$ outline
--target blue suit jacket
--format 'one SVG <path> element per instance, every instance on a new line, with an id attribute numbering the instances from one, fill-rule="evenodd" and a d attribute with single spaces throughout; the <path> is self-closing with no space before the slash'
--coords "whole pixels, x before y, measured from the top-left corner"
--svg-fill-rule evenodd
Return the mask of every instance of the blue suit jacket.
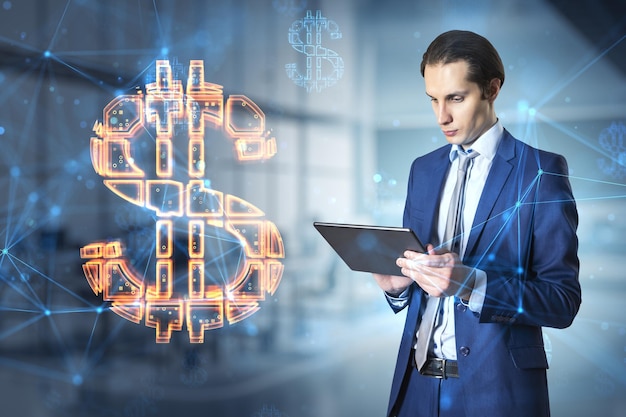
<path id="1" fill-rule="evenodd" d="M 543 344 L 542 326 L 561 328 L 570 326 L 581 304 L 581 292 L 578 279 L 577 234 L 578 216 L 569 181 L 566 161 L 562 156 L 535 149 L 514 138 L 505 130 L 480 199 L 463 263 L 487 272 L 487 286 L 484 306 L 480 314 L 474 313 L 457 302 L 455 310 L 456 343 L 459 371 L 464 393 L 462 400 L 468 416 L 540 417 L 549 415 L 546 370 L 548 366 Z M 450 163 L 448 145 L 416 159 L 411 166 L 403 224 L 410 228 L 425 242 L 437 242 L 436 222 L 441 192 Z M 413 283 L 393 381 L 388 414 L 392 414 L 401 386 L 410 367 L 410 354 L 420 316 L 420 307 L 424 293 Z M 406 395 L 420 395 L 417 391 Z"/>

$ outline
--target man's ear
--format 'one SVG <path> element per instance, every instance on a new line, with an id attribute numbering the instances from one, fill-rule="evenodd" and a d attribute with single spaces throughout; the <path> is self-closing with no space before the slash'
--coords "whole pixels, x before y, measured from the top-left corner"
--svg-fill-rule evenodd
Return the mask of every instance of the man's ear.
<path id="1" fill-rule="evenodd" d="M 502 84 L 501 80 L 497 78 L 493 78 L 490 82 L 488 91 L 487 100 L 491 103 L 493 103 L 497 97 L 499 93 Z"/>

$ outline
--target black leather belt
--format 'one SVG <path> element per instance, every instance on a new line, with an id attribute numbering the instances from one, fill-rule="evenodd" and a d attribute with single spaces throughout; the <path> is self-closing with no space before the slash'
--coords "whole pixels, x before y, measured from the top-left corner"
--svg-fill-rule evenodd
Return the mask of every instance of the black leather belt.
<path id="1" fill-rule="evenodd" d="M 422 375 L 436 378 L 440 378 L 444 379 L 449 378 L 459 378 L 458 366 L 457 361 L 453 360 L 449 360 L 438 358 L 429 358 L 424 365 L 421 370 L 419 370 Z"/>

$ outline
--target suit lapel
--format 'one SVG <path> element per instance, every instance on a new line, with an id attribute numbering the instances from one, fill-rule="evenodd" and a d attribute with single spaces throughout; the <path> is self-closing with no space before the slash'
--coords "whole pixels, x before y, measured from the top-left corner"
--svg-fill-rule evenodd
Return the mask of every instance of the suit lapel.
<path id="1" fill-rule="evenodd" d="M 515 156 L 515 141 L 509 133 L 505 130 L 504 134 L 495 156 L 478 205 L 472 229 L 470 233 L 466 251 L 467 255 L 473 253 L 474 248 L 483 230 L 487 220 L 492 216 L 495 204 L 510 176 L 514 166 L 511 161 Z"/>
<path id="2" fill-rule="evenodd" d="M 435 247 L 440 244 L 438 236 L 437 226 L 438 212 L 444 183 L 450 166 L 449 153 L 449 147 L 446 147 L 447 151 L 440 160 L 435 163 L 430 171 L 428 178 L 424 179 L 426 182 L 426 189 L 424 195 L 433 196 L 433 198 L 425 199 L 424 206 L 425 219 L 435 219 L 432 221 L 428 222 L 428 230 L 423 231 L 425 238 L 427 237 L 427 243 L 432 243 Z"/>

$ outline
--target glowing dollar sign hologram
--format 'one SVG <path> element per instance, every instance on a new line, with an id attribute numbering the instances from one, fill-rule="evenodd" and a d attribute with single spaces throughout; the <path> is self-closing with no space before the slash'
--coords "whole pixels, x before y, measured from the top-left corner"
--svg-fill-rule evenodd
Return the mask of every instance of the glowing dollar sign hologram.
<path id="1" fill-rule="evenodd" d="M 334 51 L 321 45 L 323 32 L 328 32 L 332 40 L 341 39 L 342 34 L 335 22 L 324 17 L 319 9 L 314 17 L 309 9 L 305 18 L 293 22 L 288 33 L 289 42 L 295 50 L 306 55 L 306 67 L 303 75 L 298 71 L 296 62 L 285 65 L 288 76 L 299 86 L 306 88 L 307 92 L 315 91 L 319 92 L 324 88 L 334 85 L 342 77 L 344 70 L 343 59 Z M 330 68 L 325 64 L 330 64 Z"/>
<path id="2" fill-rule="evenodd" d="M 111 303 L 111 310 L 129 321 L 140 323 L 145 317 L 145 325 L 156 328 L 156 342 L 169 343 L 173 331 L 180 331 L 185 323 L 191 343 L 203 343 L 205 331 L 238 322 L 256 312 L 267 294 L 274 294 L 282 278 L 284 251 L 282 238 L 275 224 L 265 219 L 262 211 L 241 198 L 208 188 L 205 179 L 205 128 L 220 129 L 232 142 L 235 156 L 240 162 L 270 159 L 276 152 L 276 141 L 265 130 L 265 115 L 256 104 L 243 95 L 230 95 L 224 104 L 222 86 L 204 81 L 204 62 L 191 60 L 185 91 L 181 80 L 174 79 L 169 61 L 156 61 L 156 81 L 146 85 L 146 94 L 117 96 L 103 110 L 103 121 L 94 124 L 95 136 L 91 138 L 91 158 L 95 171 L 104 178 L 104 185 L 121 198 L 155 213 L 154 260 L 152 274 L 137 271 L 126 256 L 120 241 L 95 242 L 81 248 L 85 276 L 94 293 Z M 141 168 L 138 141 L 147 136 L 156 156 L 153 164 L 144 162 Z M 184 169 L 177 162 L 176 148 L 186 144 Z M 234 260 L 233 272 L 228 274 L 223 266 Z"/>

